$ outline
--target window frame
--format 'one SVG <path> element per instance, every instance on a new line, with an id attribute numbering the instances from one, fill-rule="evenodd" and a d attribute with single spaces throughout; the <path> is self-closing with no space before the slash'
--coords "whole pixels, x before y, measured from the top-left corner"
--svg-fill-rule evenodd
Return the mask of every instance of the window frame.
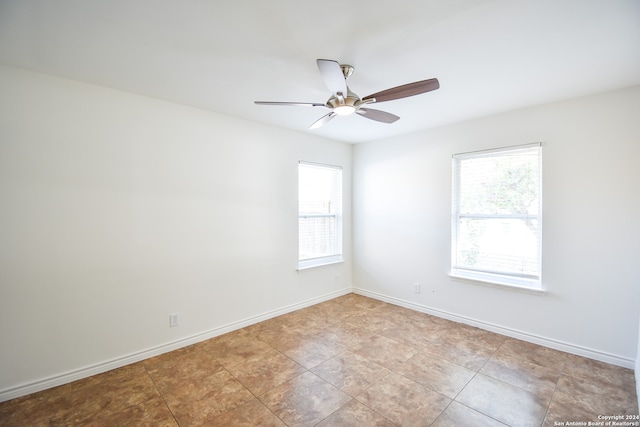
<path id="1" fill-rule="evenodd" d="M 298 264 L 297 271 L 343 262 L 343 208 L 344 200 L 343 170 L 342 166 L 299 160 L 298 163 Z M 339 185 L 335 188 L 339 194 L 332 198 L 334 212 L 320 213 L 301 212 L 300 207 L 300 166 L 307 166 L 332 170 L 339 171 Z M 308 218 L 335 218 L 335 235 L 337 252 L 329 255 L 311 258 L 301 259 L 300 247 L 301 249 L 300 220 Z"/>
<path id="2" fill-rule="evenodd" d="M 452 213 L 451 236 L 451 259 L 449 276 L 456 279 L 494 286 L 501 286 L 538 293 L 545 293 L 542 284 L 542 204 L 543 199 L 542 188 L 542 142 L 512 146 L 456 154 L 452 155 Z M 494 214 L 460 213 L 461 204 L 460 185 L 461 161 L 476 158 L 492 156 L 503 153 L 507 154 L 515 151 L 537 149 L 538 153 L 537 188 L 538 199 L 537 204 L 537 214 L 510 214 L 498 213 Z M 459 226 L 462 219 L 535 219 L 538 225 L 536 254 L 537 258 L 537 274 L 534 275 L 504 271 L 498 271 L 478 268 L 476 269 L 458 265 L 457 258 L 459 239 Z"/>

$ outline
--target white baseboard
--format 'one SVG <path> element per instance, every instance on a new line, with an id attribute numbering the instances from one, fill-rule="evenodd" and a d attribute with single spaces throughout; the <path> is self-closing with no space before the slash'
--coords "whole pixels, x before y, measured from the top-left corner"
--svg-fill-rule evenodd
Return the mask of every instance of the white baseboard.
<path id="1" fill-rule="evenodd" d="M 630 369 L 634 369 L 636 361 L 623 357 L 556 340 L 512 329 L 448 312 L 435 309 L 423 305 L 363 289 L 354 287 L 352 292 L 358 294 L 435 316 L 456 322 L 465 324 L 507 336 L 558 350 Z"/>
<path id="2" fill-rule="evenodd" d="M 352 292 L 352 287 L 343 289 L 314 298 L 286 306 L 221 326 L 217 328 L 144 350 L 92 365 L 6 389 L 0 391 L 0 402 L 2 402 L 65 384 L 115 369 L 203 341 L 285 314 L 345 295 Z"/>

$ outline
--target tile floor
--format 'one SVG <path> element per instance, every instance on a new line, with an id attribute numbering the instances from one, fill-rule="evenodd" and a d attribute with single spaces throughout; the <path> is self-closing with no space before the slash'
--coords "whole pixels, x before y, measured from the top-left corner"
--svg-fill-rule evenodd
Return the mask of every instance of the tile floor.
<path id="1" fill-rule="evenodd" d="M 572 422 L 598 422 L 598 415 L 638 415 L 633 371 L 538 346 L 353 294 L 345 296 L 279 317 L 185 348 L 89 378 L 0 404 L 0 426 L 34 426 L 47 425 L 80 426 L 371 426 L 558 426 Z"/>

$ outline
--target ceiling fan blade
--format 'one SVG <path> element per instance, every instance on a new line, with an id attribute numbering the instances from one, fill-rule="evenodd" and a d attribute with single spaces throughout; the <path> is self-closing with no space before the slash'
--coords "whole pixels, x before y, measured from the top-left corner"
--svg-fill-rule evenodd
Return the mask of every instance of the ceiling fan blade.
<path id="1" fill-rule="evenodd" d="M 345 78 L 339 63 L 333 60 L 317 59 L 317 65 L 326 85 L 333 95 L 340 93 L 346 97 L 348 92 Z"/>
<path id="2" fill-rule="evenodd" d="M 255 101 L 254 100 L 255 104 L 261 105 L 265 105 L 288 106 L 296 106 L 315 107 L 319 106 L 323 107 L 327 107 L 326 104 L 320 103 L 312 103 L 290 102 L 281 102 L 261 101 Z"/>
<path id="3" fill-rule="evenodd" d="M 374 109 L 365 108 L 361 108 L 356 111 L 356 113 L 366 118 L 377 121 L 385 123 L 392 123 L 401 118 L 393 114 L 387 112 Z"/>
<path id="4" fill-rule="evenodd" d="M 328 122 L 334 117 L 337 115 L 333 111 L 329 113 L 322 117 L 311 125 L 310 124 L 309 129 L 316 129 L 323 126 L 324 125 Z"/>
<path id="5" fill-rule="evenodd" d="M 435 90 L 439 88 L 439 81 L 435 78 L 416 82 L 403 85 L 389 89 L 367 96 L 362 99 L 363 101 L 376 100 L 373 102 L 381 102 L 393 100 L 412 96 Z"/>

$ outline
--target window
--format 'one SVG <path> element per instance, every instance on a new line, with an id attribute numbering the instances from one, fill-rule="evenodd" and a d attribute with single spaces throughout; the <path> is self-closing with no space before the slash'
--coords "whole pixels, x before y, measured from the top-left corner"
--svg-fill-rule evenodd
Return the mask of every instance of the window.
<path id="1" fill-rule="evenodd" d="M 342 261 L 342 167 L 299 162 L 298 171 L 299 227 L 299 261 L 298 268 L 303 269 Z"/>
<path id="2" fill-rule="evenodd" d="M 529 145 L 453 155 L 453 168 L 452 276 L 467 279 L 541 290 L 541 143 Z"/>

